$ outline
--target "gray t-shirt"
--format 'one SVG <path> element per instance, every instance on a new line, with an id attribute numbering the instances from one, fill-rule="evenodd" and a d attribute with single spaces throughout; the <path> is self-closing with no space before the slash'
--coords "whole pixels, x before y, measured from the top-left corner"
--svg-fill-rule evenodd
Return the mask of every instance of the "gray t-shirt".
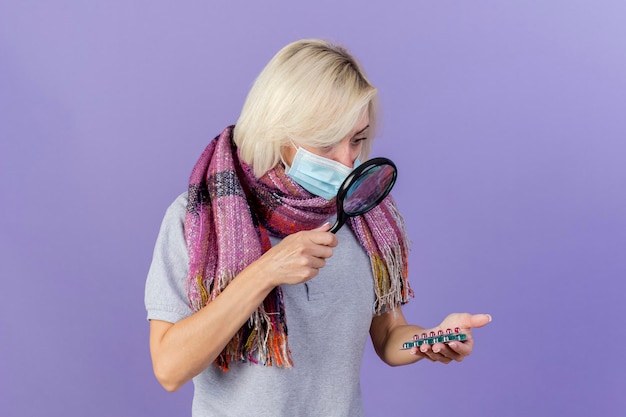
<path id="1" fill-rule="evenodd" d="M 363 416 L 363 411 L 360 386 L 360 371 L 362 358 L 372 318 L 374 295 L 373 279 L 369 259 L 347 225 L 337 233 L 339 243 L 318 276 L 304 284 L 283 286 L 289 343 L 294 363 L 294 368 L 268 367 L 241 362 L 232 363 L 228 373 L 211 366 L 193 379 L 195 385 L 192 413 L 194 417 L 216 416 L 327 417 Z M 183 226 L 187 197 L 186 193 L 178 197 L 166 212 L 157 240 L 145 290 L 145 303 L 149 318 L 174 323 L 192 314 L 186 295 L 185 284 L 188 268 L 188 258 L 184 237 Z M 279 239 L 272 239 L 274 245 Z"/>

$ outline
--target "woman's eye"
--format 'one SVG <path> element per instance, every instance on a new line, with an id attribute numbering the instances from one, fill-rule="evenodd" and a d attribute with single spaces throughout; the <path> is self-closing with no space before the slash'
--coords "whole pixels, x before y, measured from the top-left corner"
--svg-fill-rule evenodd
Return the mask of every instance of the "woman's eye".
<path id="1" fill-rule="evenodd" d="M 367 140 L 367 137 L 362 137 L 360 138 L 354 138 L 352 141 L 353 144 L 356 145 L 357 145 L 366 140 Z"/>

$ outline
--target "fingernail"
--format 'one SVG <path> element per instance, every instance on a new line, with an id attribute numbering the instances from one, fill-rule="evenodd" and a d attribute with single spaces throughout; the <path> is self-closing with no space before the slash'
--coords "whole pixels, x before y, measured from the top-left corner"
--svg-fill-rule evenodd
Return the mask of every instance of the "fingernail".
<path id="1" fill-rule="evenodd" d="M 493 321 L 492 320 L 492 316 L 489 314 L 486 315 L 489 317 L 489 322 Z"/>
<path id="2" fill-rule="evenodd" d="M 438 348 L 434 349 L 433 350 L 434 353 L 439 353 L 440 351 L 440 349 Z"/>
<path id="3" fill-rule="evenodd" d="M 457 343 L 456 342 L 452 342 L 448 344 L 451 348 L 455 348 L 457 347 Z"/>

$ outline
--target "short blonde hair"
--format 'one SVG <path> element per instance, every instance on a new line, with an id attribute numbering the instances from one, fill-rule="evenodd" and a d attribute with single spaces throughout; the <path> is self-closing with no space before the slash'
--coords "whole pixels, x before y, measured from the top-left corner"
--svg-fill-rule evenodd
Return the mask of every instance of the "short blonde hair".
<path id="1" fill-rule="evenodd" d="M 234 140 L 244 161 L 252 166 L 258 178 L 281 162 L 281 148 L 292 143 L 314 147 L 323 147 L 337 143 L 352 131 L 365 112 L 369 112 L 370 137 L 374 136 L 377 110 L 377 89 L 370 83 L 359 62 L 342 47 L 319 39 L 305 39 L 287 45 L 272 58 L 257 78 L 249 92 L 234 131 Z M 370 155 L 372 139 L 364 142 L 360 157 L 363 161 Z"/>

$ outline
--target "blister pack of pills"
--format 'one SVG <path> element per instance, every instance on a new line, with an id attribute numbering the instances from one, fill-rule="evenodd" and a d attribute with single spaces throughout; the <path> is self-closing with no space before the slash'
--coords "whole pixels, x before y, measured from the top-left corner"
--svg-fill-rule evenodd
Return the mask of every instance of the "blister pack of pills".
<path id="1" fill-rule="evenodd" d="M 415 335 L 413 340 L 405 342 L 402 346 L 402 350 L 406 350 L 421 346 L 425 344 L 432 345 L 436 343 L 448 343 L 452 341 L 462 341 L 467 340 L 467 335 L 460 332 L 460 328 L 456 328 L 453 330 L 448 328 L 446 331 L 440 330 L 436 333 L 432 330 L 430 334 L 424 333 L 420 335 Z"/>

